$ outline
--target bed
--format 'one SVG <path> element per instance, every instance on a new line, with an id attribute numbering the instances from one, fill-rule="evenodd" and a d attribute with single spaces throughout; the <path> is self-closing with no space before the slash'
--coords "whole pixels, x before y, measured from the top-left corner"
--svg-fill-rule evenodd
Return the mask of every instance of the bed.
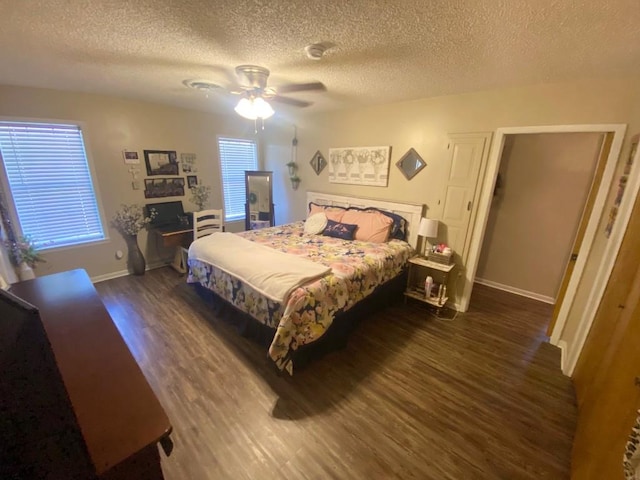
<path id="1" fill-rule="evenodd" d="M 393 238 L 385 242 L 376 243 L 359 240 L 347 240 L 321 235 L 305 234 L 305 221 L 235 234 L 216 234 L 196 240 L 189 250 L 189 271 L 187 282 L 207 291 L 256 321 L 270 339 L 269 355 L 277 367 L 292 374 L 296 352 L 328 336 L 340 317 L 344 317 L 359 304 L 369 300 L 403 274 L 407 261 L 413 254 L 417 239 L 417 226 L 423 211 L 422 205 L 400 203 L 308 192 L 307 205 L 321 206 L 324 211 L 349 211 L 352 216 L 357 212 L 382 210 L 386 216 L 394 218 L 393 229 L 402 224 L 406 239 Z M 280 277 L 299 270 L 301 275 L 287 284 Z"/>

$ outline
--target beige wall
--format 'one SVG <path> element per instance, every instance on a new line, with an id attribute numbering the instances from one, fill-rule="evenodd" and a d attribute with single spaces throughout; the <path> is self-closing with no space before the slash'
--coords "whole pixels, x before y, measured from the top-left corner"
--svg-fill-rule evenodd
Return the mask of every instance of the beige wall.
<path id="1" fill-rule="evenodd" d="M 266 148 L 266 168 L 275 171 L 286 172 L 285 163 L 292 157 L 291 140 L 293 133 L 293 124 L 297 123 L 299 144 L 295 156 L 299 164 L 300 188 L 295 192 L 282 183 L 274 194 L 277 203 L 286 207 L 276 207 L 278 223 L 303 218 L 305 213 L 305 190 L 355 195 L 426 204 L 429 217 L 440 218 L 444 189 L 447 133 L 483 132 L 494 131 L 500 127 L 544 125 L 623 123 L 629 125 L 629 132 L 640 131 L 640 92 L 637 78 L 613 80 L 597 80 L 530 86 L 441 97 L 307 116 L 281 123 L 279 131 L 270 122 Z M 389 186 L 385 188 L 329 184 L 327 168 L 318 177 L 308 163 L 318 149 L 327 158 L 329 147 L 391 145 L 392 150 Z M 412 146 L 427 161 L 427 167 L 408 182 L 394 164 Z M 572 310 L 567 341 L 571 341 L 586 301 L 586 288 L 595 280 L 592 276 L 581 286 Z M 606 242 L 600 228 L 586 272 L 601 260 Z M 623 152 L 628 150 L 628 137 Z"/>
<path id="2" fill-rule="evenodd" d="M 299 164 L 300 188 L 295 192 L 281 179 L 280 204 L 287 202 L 288 208 L 280 210 L 279 223 L 302 218 L 305 212 L 304 191 L 310 190 L 413 202 L 426 203 L 429 217 L 440 218 L 444 188 L 445 163 L 448 157 L 447 138 L 448 133 L 485 132 L 495 131 L 498 127 L 595 123 L 629 123 L 633 105 L 640 95 L 636 87 L 638 79 L 621 79 L 532 86 L 431 98 L 415 101 L 368 107 L 346 111 L 303 116 L 283 122 L 276 129 L 275 120 L 267 124 L 266 168 L 286 175 L 285 163 L 292 158 L 293 123 L 297 125 L 298 144 L 296 157 Z M 314 153 L 319 149 L 326 158 L 330 147 L 392 145 L 389 187 L 352 186 L 328 183 L 328 168 L 317 176 L 309 163 Z M 409 182 L 394 164 L 412 146 L 427 161 L 427 167 Z"/>
<path id="3" fill-rule="evenodd" d="M 253 136 L 253 123 L 241 120 L 236 116 L 227 119 L 215 115 L 111 97 L 59 91 L 0 86 L 0 117 L 7 119 L 52 119 L 82 123 L 87 152 L 92 160 L 106 225 L 121 203 L 146 203 L 143 190 L 134 191 L 131 186 L 132 177 L 123 161 L 121 152 L 125 149 L 138 151 L 141 158 L 141 181 L 146 177 L 143 155 L 143 149 L 175 150 L 179 153 L 196 153 L 199 181 L 212 187 L 211 208 L 222 207 L 222 197 L 216 139 L 217 134 Z M 46 263 L 38 265 L 37 274 L 41 275 L 76 268 L 85 268 L 92 277 L 112 274 L 126 269 L 126 258 L 117 261 L 114 253 L 119 249 L 126 252 L 125 242 L 117 231 L 109 227 L 106 232 L 109 238 L 102 243 L 56 250 L 45 254 Z M 155 238 L 144 231 L 139 235 L 139 242 L 150 265 L 172 258 L 173 250 L 160 248 Z M 187 193 L 185 197 L 172 197 L 165 200 L 183 200 L 186 210 L 194 210 Z"/>
<path id="4" fill-rule="evenodd" d="M 591 185 L 603 135 L 595 133 L 549 133 L 543 134 L 507 135 L 500 165 L 501 188 L 497 189 L 493 198 L 476 276 L 479 279 L 536 294 L 551 300 L 555 299 L 569 258 L 586 199 Z"/>

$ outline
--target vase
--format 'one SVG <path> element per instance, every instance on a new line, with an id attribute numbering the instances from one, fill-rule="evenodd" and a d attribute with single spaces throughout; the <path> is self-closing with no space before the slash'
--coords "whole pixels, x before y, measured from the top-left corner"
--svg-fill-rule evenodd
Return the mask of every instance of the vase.
<path id="1" fill-rule="evenodd" d="M 144 275 L 146 268 L 146 262 L 142 252 L 138 245 L 137 238 L 137 234 L 132 235 L 126 235 L 125 238 L 127 244 L 128 250 L 128 266 L 134 275 Z"/>
<path id="2" fill-rule="evenodd" d="M 20 280 L 23 281 L 27 280 L 31 280 L 35 278 L 35 274 L 32 268 L 25 262 L 22 262 L 18 265 L 17 272 Z"/>

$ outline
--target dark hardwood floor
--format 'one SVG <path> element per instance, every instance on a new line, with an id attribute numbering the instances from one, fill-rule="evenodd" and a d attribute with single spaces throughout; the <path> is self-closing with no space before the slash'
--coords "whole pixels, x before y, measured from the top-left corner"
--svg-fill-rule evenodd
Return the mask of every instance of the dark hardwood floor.
<path id="1" fill-rule="evenodd" d="M 237 334 L 232 327 L 216 318 L 179 275 L 169 268 L 148 271 L 143 277 L 124 277 L 96 284 L 99 293 L 171 419 L 175 449 L 171 456 L 163 459 L 163 469 L 168 480 L 233 479 L 392 479 L 569 479 L 571 445 L 577 417 L 572 384 L 560 371 L 560 351 L 546 343 L 544 332 L 551 313 L 550 305 L 476 285 L 470 311 L 450 322 L 431 317 L 421 304 L 399 302 L 361 322 L 345 349 L 328 355 L 291 377 L 279 375 L 261 347 Z"/>

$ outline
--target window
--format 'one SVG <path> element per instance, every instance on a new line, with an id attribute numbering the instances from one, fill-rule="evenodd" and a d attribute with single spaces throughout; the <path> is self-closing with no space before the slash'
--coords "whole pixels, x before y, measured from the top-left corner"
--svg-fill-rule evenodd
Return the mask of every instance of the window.
<path id="1" fill-rule="evenodd" d="M 235 221 L 245 219 L 245 205 L 246 201 L 245 182 L 245 171 L 250 170 L 257 170 L 258 165 L 257 156 L 257 146 L 255 141 L 235 138 L 219 137 L 218 139 L 222 177 L 224 202 L 225 221 Z"/>
<path id="2" fill-rule="evenodd" d="M 81 244 L 101 240 L 105 238 L 80 128 L 75 125 L 40 123 L 0 122 L 0 152 L 11 194 L 22 233 L 31 237 L 38 248 L 47 249 Z"/>

